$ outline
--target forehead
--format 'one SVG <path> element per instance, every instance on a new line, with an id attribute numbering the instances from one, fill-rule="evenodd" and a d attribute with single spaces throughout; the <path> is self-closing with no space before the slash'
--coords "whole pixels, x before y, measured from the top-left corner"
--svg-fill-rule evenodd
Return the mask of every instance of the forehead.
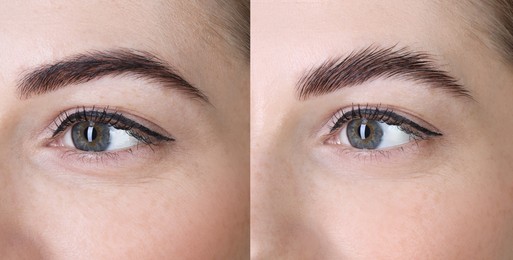
<path id="1" fill-rule="evenodd" d="M 29 67 L 86 51 L 119 48 L 138 49 L 151 52 L 170 62 L 185 74 L 195 74 L 195 68 L 200 68 L 204 62 L 204 52 L 208 53 L 210 59 L 222 58 L 226 55 L 221 55 L 222 46 L 219 39 L 208 24 L 210 19 L 207 6 L 192 1 L 75 1 L 25 1 L 19 2 L 1 1 L 0 16 L 0 49 L 2 78 L 12 78 Z"/>
<path id="2" fill-rule="evenodd" d="M 258 80 L 261 85 L 284 85 L 293 86 L 305 70 L 321 63 L 328 58 L 345 56 L 352 52 L 374 45 L 385 47 L 398 46 L 431 53 L 441 64 L 451 64 L 450 70 L 462 69 L 457 65 L 464 50 L 482 48 L 481 43 L 473 38 L 464 19 L 464 10 L 449 1 L 442 2 L 413 0 L 369 1 L 350 0 L 346 1 L 327 0 L 317 1 L 277 1 L 273 2 L 256 0 L 252 6 L 252 17 L 259 17 L 252 20 L 252 57 L 256 57 L 252 69 L 254 74 L 270 76 Z M 292 91 L 290 87 L 279 91 Z M 262 59 L 258 57 L 272 57 L 272 59 Z"/>
<path id="3" fill-rule="evenodd" d="M 252 21 L 253 30 L 252 35 L 256 38 L 265 38 L 269 41 L 265 46 L 280 45 L 286 41 L 286 45 L 294 44 L 296 50 L 303 48 L 310 51 L 326 53 L 345 51 L 352 51 L 345 46 L 364 46 L 375 43 L 390 45 L 401 44 L 418 46 L 428 50 L 433 48 L 444 49 L 456 48 L 459 43 L 446 39 L 457 39 L 467 33 L 459 9 L 449 2 L 392 0 L 388 1 L 312 1 L 279 1 L 271 3 L 267 1 L 254 1 L 252 12 L 259 18 Z M 315 46 L 323 48 L 311 48 Z"/>
<path id="4" fill-rule="evenodd" d="M 92 42 L 101 42 L 106 45 L 116 44 L 121 45 L 133 44 L 154 47 L 159 44 L 159 38 L 183 38 L 192 36 L 190 32 L 198 22 L 185 19 L 187 10 L 192 7 L 184 8 L 177 2 L 152 1 L 150 5 L 142 2 L 127 1 L 25 1 L 20 4 L 15 4 L 10 1 L 3 1 L 0 11 L 0 28 L 5 36 L 2 42 L 6 44 L 13 40 L 18 44 L 28 45 L 32 48 L 50 49 L 59 50 L 61 46 L 67 49 L 88 44 Z"/>

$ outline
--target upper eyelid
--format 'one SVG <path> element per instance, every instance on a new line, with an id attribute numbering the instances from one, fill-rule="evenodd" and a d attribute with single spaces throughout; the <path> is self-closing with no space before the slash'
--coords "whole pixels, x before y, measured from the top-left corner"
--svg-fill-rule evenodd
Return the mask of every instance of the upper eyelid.
<path id="1" fill-rule="evenodd" d="M 432 136 L 442 136 L 443 134 L 437 129 L 432 126 L 428 123 L 420 119 L 412 119 L 408 118 L 413 116 L 408 116 L 397 113 L 392 109 L 388 107 L 384 106 L 380 104 L 376 105 L 371 105 L 367 104 L 364 106 L 357 104 L 358 105 L 353 104 L 350 108 L 351 110 L 348 112 L 345 108 L 340 109 L 332 116 L 331 120 L 332 124 L 336 123 L 332 120 L 340 120 L 341 116 L 346 116 L 349 112 L 356 113 L 355 110 L 359 110 L 358 114 L 354 114 L 355 118 L 362 118 L 362 110 L 373 111 L 376 115 L 379 111 L 382 115 L 384 113 L 388 113 L 388 117 L 395 117 L 394 120 L 398 120 L 398 125 L 406 123 L 407 125 L 411 126 L 415 129 Z M 334 129 L 335 125 L 330 127 L 330 137 L 334 133 L 341 129 L 342 125 L 338 126 L 337 129 Z M 427 128 L 417 123 L 416 120 L 423 122 L 420 124 L 426 124 Z M 384 119 L 384 116 L 380 118 L 380 119 Z M 354 118 L 350 118 L 350 120 Z"/>
<path id="2" fill-rule="evenodd" d="M 331 123 L 330 129 L 334 128 L 337 121 L 342 118 L 345 117 L 345 119 L 348 120 L 354 119 L 356 117 L 347 118 L 346 116 L 349 112 L 354 113 L 358 113 L 355 111 L 359 111 L 359 113 L 354 115 L 359 117 L 356 118 L 361 118 L 362 116 L 361 111 L 364 110 L 370 111 L 370 110 L 374 111 L 374 115 L 378 111 L 388 112 L 389 111 L 393 111 L 393 110 L 386 106 L 384 106 L 380 104 L 372 105 L 374 104 L 364 104 L 366 105 L 358 104 L 354 104 L 354 103 L 350 106 L 341 108 L 332 113 L 328 121 L 329 122 Z"/>
<path id="3" fill-rule="evenodd" d="M 364 114 L 363 116 L 361 111 L 371 111 L 371 113 L 365 113 L 365 115 L 368 115 L 370 119 L 375 120 L 381 121 L 381 120 L 390 115 L 386 115 L 393 113 L 393 111 L 387 108 L 383 111 L 380 110 L 379 106 L 372 108 L 361 108 L 359 104 L 357 109 L 358 113 L 359 114 L 351 115 L 353 118 L 347 118 L 347 115 L 349 112 L 345 112 L 342 110 L 340 110 L 336 113 L 343 113 L 339 116 L 342 116 L 338 119 L 345 119 L 346 121 L 344 122 L 357 118 L 364 118 Z M 349 111 L 352 113 L 356 113 L 353 106 L 353 108 Z M 382 115 L 378 118 L 373 118 L 378 114 Z M 336 118 L 337 114 L 335 114 L 332 118 L 332 120 Z M 331 132 L 334 132 L 333 128 L 335 128 L 335 124 L 332 128 Z M 400 116 L 403 118 L 405 117 Z"/>
<path id="4" fill-rule="evenodd" d="M 82 120 L 87 119 L 99 122 L 106 119 L 102 117 L 107 117 L 107 121 L 104 121 L 100 123 L 110 123 L 119 125 L 119 121 L 124 121 L 123 124 L 130 128 L 135 128 L 160 139 L 167 141 L 176 141 L 176 139 L 167 133 L 163 134 L 155 131 L 136 121 L 125 116 L 121 113 L 116 110 L 110 111 L 108 107 L 101 109 L 93 107 L 91 108 L 77 107 L 74 112 L 69 112 L 65 111 L 60 114 L 52 123 L 58 128 L 53 129 L 53 137 L 57 136 L 68 128 L 76 122 L 69 120 Z M 95 117 L 89 118 L 91 113 L 96 113 Z M 67 125 L 63 125 L 64 122 Z"/>
<path id="5" fill-rule="evenodd" d="M 85 119 L 91 120 L 94 121 L 99 121 L 104 120 L 99 117 L 89 118 L 86 117 L 91 116 L 86 114 L 88 112 L 96 112 L 98 111 L 94 111 L 94 107 L 91 111 L 85 111 L 85 110 L 81 112 L 77 110 L 76 112 L 69 114 L 65 112 L 58 117 L 54 123 L 57 127 L 54 131 L 53 137 L 54 136 L 55 136 L 59 133 L 65 130 L 68 126 L 68 124 L 72 124 L 76 122 L 76 120 Z M 116 113 L 111 113 L 109 114 L 116 115 L 116 117 L 121 117 L 122 115 L 118 113 L 114 112 Z M 112 115 L 109 119 L 109 122 L 104 122 L 106 123 L 110 123 L 111 119 L 112 121 L 113 119 Z M 115 123 L 119 122 L 119 118 L 118 118 Z M 107 115 L 106 111 L 103 111 L 103 112 Z M 61 121 L 58 124 L 57 121 Z"/>

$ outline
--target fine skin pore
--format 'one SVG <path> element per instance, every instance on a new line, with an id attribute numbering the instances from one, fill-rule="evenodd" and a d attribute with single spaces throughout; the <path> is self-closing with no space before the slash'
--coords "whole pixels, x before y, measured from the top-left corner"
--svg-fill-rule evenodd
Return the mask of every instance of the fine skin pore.
<path id="1" fill-rule="evenodd" d="M 266 1 L 256 0 L 252 2 L 251 125 L 251 259 L 511 259 L 513 255 L 513 153 L 512 118 L 513 74 L 511 68 L 487 42 L 483 32 L 475 32 L 468 21 L 474 10 L 461 8 L 447 1 Z M 370 46 L 427 53 L 437 68 L 454 78 L 471 96 L 460 95 L 409 77 L 377 77 L 359 84 L 303 99 L 298 96 L 298 82 L 310 69 L 319 67 L 328 60 L 347 56 Z M 442 135 L 378 152 L 358 150 L 344 144 L 324 142 L 332 115 L 354 104 L 373 105 L 389 108 L 438 132 Z"/>
<path id="2" fill-rule="evenodd" d="M 222 29 L 205 25 L 218 19 L 205 12 L 219 8 L 210 1 L 27 1 L 22 2 L 2 1 L 0 11 L 0 253 L 6 259 L 242 259 L 249 255 L 249 134 L 249 62 L 235 47 L 223 40 Z M 50 92 L 21 96 L 18 87 L 22 77 L 34 69 L 82 54 L 106 53 L 113 50 L 126 50 L 153 55 L 209 98 L 207 102 L 160 80 L 146 78 L 132 73 L 111 75 L 63 86 Z M 66 110 L 68 115 L 78 108 L 107 108 L 121 114 L 154 131 L 171 136 L 174 140 L 150 146 L 140 144 L 129 151 L 116 151 L 107 155 L 85 154 L 64 145 L 60 135 L 52 139 L 55 120 Z"/>

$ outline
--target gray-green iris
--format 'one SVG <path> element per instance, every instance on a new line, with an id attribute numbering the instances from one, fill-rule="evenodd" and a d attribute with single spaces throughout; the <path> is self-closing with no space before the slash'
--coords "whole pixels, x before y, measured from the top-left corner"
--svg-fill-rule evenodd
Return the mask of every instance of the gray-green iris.
<path id="1" fill-rule="evenodd" d="M 380 125 L 378 121 L 372 120 L 360 119 L 356 119 L 350 121 L 347 126 L 347 137 L 351 145 L 356 148 L 361 149 L 376 149 L 382 141 L 383 134 L 383 130 Z"/>
<path id="2" fill-rule="evenodd" d="M 90 122 L 86 122 L 88 121 L 75 124 L 72 128 L 71 137 L 74 144 L 77 149 L 85 151 L 92 151 L 96 152 L 105 151 L 108 147 L 110 143 L 110 125 L 106 124 Z"/>

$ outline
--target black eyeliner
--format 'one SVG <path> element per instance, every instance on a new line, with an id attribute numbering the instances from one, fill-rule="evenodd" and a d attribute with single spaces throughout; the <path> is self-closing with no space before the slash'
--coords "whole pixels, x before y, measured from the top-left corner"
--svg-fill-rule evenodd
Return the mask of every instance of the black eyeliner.
<path id="1" fill-rule="evenodd" d="M 341 111 L 342 115 L 336 117 L 333 122 L 333 126 L 329 129 L 331 134 L 341 128 L 344 124 L 352 120 L 357 119 L 364 118 L 369 120 L 373 120 L 385 123 L 391 125 L 395 125 L 400 127 L 404 131 L 410 134 L 419 135 L 410 129 L 411 128 L 428 136 L 442 136 L 442 134 L 428 129 L 404 117 L 397 114 L 390 109 L 386 108 L 384 110 L 379 108 L 379 106 L 373 107 L 367 105 L 363 108 L 359 105 L 355 106 L 353 105 L 350 111 Z"/>
<path id="2" fill-rule="evenodd" d="M 56 128 L 53 133 L 52 137 L 54 137 L 65 131 L 69 127 L 77 123 L 88 121 L 99 123 L 108 124 L 117 129 L 128 131 L 130 135 L 142 142 L 148 144 L 154 144 L 150 137 L 157 139 L 159 141 L 175 141 L 175 139 L 170 137 L 165 136 L 146 127 L 124 116 L 118 112 L 107 112 L 107 109 L 97 109 L 93 107 L 93 109 L 79 108 L 72 114 L 65 112 L 58 117 L 54 122 Z M 138 131 L 144 133 L 144 135 L 137 132 Z"/>

